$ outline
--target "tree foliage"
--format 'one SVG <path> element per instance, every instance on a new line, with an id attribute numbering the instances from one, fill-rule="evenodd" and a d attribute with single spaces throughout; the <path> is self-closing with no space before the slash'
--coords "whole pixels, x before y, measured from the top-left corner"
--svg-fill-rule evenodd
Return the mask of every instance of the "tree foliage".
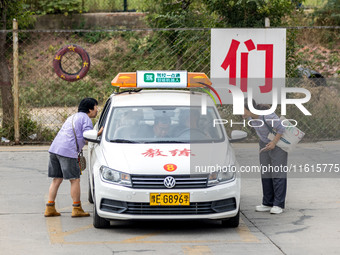
<path id="1" fill-rule="evenodd" d="M 338 0 L 328 0 L 324 7 L 315 10 L 313 14 L 315 21 L 317 25 L 340 26 L 340 1 Z"/>
<path id="2" fill-rule="evenodd" d="M 25 0 L 27 6 L 37 14 L 43 15 L 48 14 L 62 14 L 66 15 L 74 13 L 81 13 L 83 8 L 81 0 L 52 0 L 54 1 L 48 0 Z"/>
<path id="3" fill-rule="evenodd" d="M 164 0 L 158 1 L 150 0 L 146 0 L 144 7 L 148 12 L 146 19 L 149 26 L 155 28 L 193 28 L 214 27 L 216 23 L 216 18 L 207 11 L 202 1 L 196 0 L 185 0 L 181 1 L 177 0 Z M 157 33 L 153 39 L 154 41 L 166 39 L 169 46 L 170 46 L 177 57 L 177 62 L 176 69 L 183 69 L 184 53 L 190 48 L 197 46 L 200 40 L 206 40 L 205 35 L 201 30 L 193 34 L 188 31 L 178 30 L 170 30 Z M 198 51 L 202 54 L 202 50 Z"/>
<path id="4" fill-rule="evenodd" d="M 159 28 L 174 28 L 213 27 L 215 26 L 217 22 L 216 16 L 212 15 L 206 8 L 203 2 L 199 0 L 162 0 L 158 1 L 150 0 L 145 0 L 144 11 L 148 11 L 147 20 L 150 27 Z"/>
<path id="5" fill-rule="evenodd" d="M 264 27 L 264 21 L 267 16 L 270 20 L 272 26 L 277 26 L 281 25 L 282 19 L 285 16 L 290 14 L 294 10 L 295 6 L 291 0 L 235 0 L 231 1 L 227 0 L 202 0 L 210 11 L 217 14 L 220 18 L 221 24 L 224 27 Z"/>
<path id="6" fill-rule="evenodd" d="M 34 13 L 29 10 L 28 11 L 27 5 L 24 0 L 0 0 L 0 9 L 2 18 L 0 22 L 1 22 L 1 26 L 3 29 L 6 25 L 6 29 L 12 29 L 12 21 L 14 18 L 17 19 L 18 23 L 20 24 L 20 28 L 26 28 L 30 27 L 33 23 L 34 21 L 33 14 Z"/>
<path id="7" fill-rule="evenodd" d="M 7 31 L 2 31 L 0 34 L 0 75 L 1 93 L 3 113 L 2 133 L 11 132 L 14 120 L 13 117 L 13 100 L 12 91 L 11 74 L 9 68 L 7 56 L 7 51 L 9 47 L 7 37 Z M 12 21 L 15 17 L 19 23 L 21 28 L 28 27 L 32 21 L 30 12 L 25 8 L 24 0 L 0 0 L 0 26 L 2 30 L 11 29 L 12 27 Z"/>
<path id="8" fill-rule="evenodd" d="M 232 1 L 226 0 L 186 0 L 182 1 L 176 0 L 147 0 L 143 10 L 147 10 L 147 21 L 149 26 L 153 28 L 198 28 L 207 27 L 211 28 L 222 27 L 264 27 L 264 21 L 267 16 L 273 27 L 282 25 L 283 18 L 292 14 L 296 6 L 296 1 L 286 0 L 236 0 Z M 162 38 L 167 38 L 169 44 L 174 50 L 178 58 L 177 68 L 181 68 L 184 54 L 189 48 L 197 47 L 199 41 L 202 40 L 202 35 L 198 32 L 188 36 L 186 31 L 175 30 L 177 31 L 170 31 L 162 32 Z M 292 33 L 288 46 L 291 50 L 287 49 L 287 53 L 294 54 L 294 36 Z M 295 59 L 288 56 L 290 65 Z M 202 54 L 207 54 L 206 51 L 198 50 Z M 185 43 L 181 42 L 186 38 Z"/>

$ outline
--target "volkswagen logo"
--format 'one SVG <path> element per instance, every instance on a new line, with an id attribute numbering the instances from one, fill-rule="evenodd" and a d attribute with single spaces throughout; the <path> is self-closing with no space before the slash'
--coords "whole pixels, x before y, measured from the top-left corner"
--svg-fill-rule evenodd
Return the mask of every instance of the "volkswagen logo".
<path id="1" fill-rule="evenodd" d="M 169 176 L 165 178 L 163 184 L 164 182 L 164 186 L 167 188 L 172 188 L 174 187 L 176 183 L 175 179 L 171 176 Z"/>

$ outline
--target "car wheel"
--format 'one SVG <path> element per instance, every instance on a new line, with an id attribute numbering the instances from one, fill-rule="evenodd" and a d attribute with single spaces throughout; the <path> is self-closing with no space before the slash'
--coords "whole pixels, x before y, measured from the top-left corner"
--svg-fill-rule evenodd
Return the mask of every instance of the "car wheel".
<path id="1" fill-rule="evenodd" d="M 96 206 L 94 203 L 93 223 L 94 227 L 97 228 L 106 228 L 110 226 L 110 221 L 107 220 L 101 217 L 97 214 Z"/>
<path id="2" fill-rule="evenodd" d="M 233 217 L 227 219 L 223 219 L 222 222 L 222 226 L 228 228 L 236 228 L 240 225 L 239 224 L 240 211 L 238 211 L 237 215 Z"/>
<path id="3" fill-rule="evenodd" d="M 93 198 L 93 196 L 90 183 L 90 179 L 89 178 L 88 189 L 88 199 L 89 203 L 93 204 L 94 203 Z"/>

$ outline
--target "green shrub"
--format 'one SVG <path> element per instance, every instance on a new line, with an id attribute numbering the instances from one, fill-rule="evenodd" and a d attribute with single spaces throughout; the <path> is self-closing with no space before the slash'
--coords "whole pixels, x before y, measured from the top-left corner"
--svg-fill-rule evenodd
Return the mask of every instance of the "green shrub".
<path id="1" fill-rule="evenodd" d="M 62 14 L 66 15 L 74 13 L 81 13 L 82 11 L 82 1 L 80 0 L 52 0 L 54 1 L 46 0 L 31 1 L 26 1 L 30 3 L 32 9 L 38 14 L 44 15 L 47 14 Z"/>
<path id="2" fill-rule="evenodd" d="M 338 0 L 328 0 L 326 4 L 321 8 L 315 10 L 313 14 L 312 14 L 314 18 L 317 25 L 330 26 L 339 26 L 340 24 L 340 1 Z"/>
<path id="3" fill-rule="evenodd" d="M 19 115 L 19 119 L 20 141 L 32 141 L 36 140 L 40 142 L 46 141 L 47 142 L 53 140 L 54 136 L 56 135 L 56 131 L 51 130 L 47 128 L 45 128 L 36 121 L 32 120 L 32 115 L 25 109 L 20 111 Z M 8 127 L 10 128 L 2 127 L 4 128 L 0 128 L 0 137 L 4 137 L 10 140 L 10 141 L 14 141 L 14 131 L 13 127 Z"/>

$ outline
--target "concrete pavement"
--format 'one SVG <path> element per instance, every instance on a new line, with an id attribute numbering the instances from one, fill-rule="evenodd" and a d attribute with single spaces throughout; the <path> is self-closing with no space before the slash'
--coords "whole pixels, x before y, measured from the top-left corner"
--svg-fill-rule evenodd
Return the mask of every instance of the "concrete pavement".
<path id="1" fill-rule="evenodd" d="M 1 254 L 167 254 L 324 254 L 339 254 L 340 246 L 340 195 L 338 191 L 340 184 L 339 174 L 333 173 L 332 177 L 325 178 L 319 174 L 306 177 L 292 175 L 288 180 L 287 202 L 285 212 L 279 216 L 255 212 L 254 207 L 261 202 L 261 185 L 259 177 L 245 174 L 242 181 L 241 208 L 241 223 L 239 229 L 222 229 L 218 222 L 204 221 L 199 223 L 195 222 L 113 222 L 111 228 L 102 230 L 94 229 L 92 225 L 92 218 L 71 219 L 71 199 L 69 195 L 69 183 L 63 182 L 56 203 L 63 216 L 54 218 L 44 218 L 43 214 L 50 181 L 47 176 L 48 146 L 16 146 L 12 147 L 2 146 L 0 150 L 0 242 Z M 289 155 L 289 163 L 298 165 L 335 164 L 340 164 L 340 141 L 299 144 L 297 149 Z M 233 144 L 240 165 L 251 165 L 258 164 L 258 144 Z M 87 175 L 86 170 L 81 180 L 83 205 L 86 210 L 92 212 L 92 205 L 87 202 Z"/>

